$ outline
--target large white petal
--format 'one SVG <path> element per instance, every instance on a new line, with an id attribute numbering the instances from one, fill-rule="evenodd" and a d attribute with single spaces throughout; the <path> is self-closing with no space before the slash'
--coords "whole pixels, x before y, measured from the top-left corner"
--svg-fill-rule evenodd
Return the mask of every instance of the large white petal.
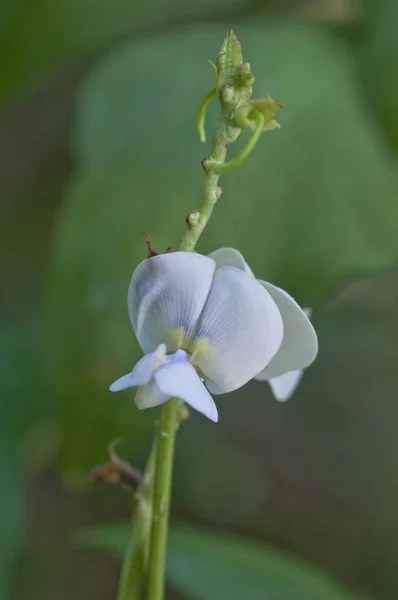
<path id="1" fill-rule="evenodd" d="M 176 358 L 168 364 L 159 368 L 156 372 L 154 377 L 158 390 L 168 397 L 174 397 L 182 399 L 193 408 L 203 414 L 214 422 L 218 422 L 218 413 L 214 401 L 199 377 L 194 368 L 188 360 L 185 352 L 177 353 Z"/>
<path id="2" fill-rule="evenodd" d="M 151 352 L 140 359 L 129 374 L 125 375 L 117 380 L 110 386 L 109 390 L 113 392 L 123 390 L 131 387 L 145 385 L 150 379 L 156 363 L 156 352 Z"/>
<path id="3" fill-rule="evenodd" d="M 145 353 L 152 351 L 161 343 L 165 343 L 170 351 L 176 350 L 178 346 L 178 340 L 173 332 L 182 327 L 187 334 L 191 333 L 202 310 L 210 289 L 215 267 L 214 260 L 199 254 L 184 252 L 176 252 L 155 256 L 144 261 L 138 266 L 132 277 L 128 293 L 128 305 L 130 318 L 139 343 Z"/>
<path id="4" fill-rule="evenodd" d="M 142 386 L 138 388 L 135 399 L 135 402 L 138 408 L 142 410 L 142 409 L 151 408 L 162 404 L 169 400 L 170 396 L 166 395 L 159 391 L 156 385 L 154 377 L 147 384 Z"/>
<path id="5" fill-rule="evenodd" d="M 278 377 L 272 378 L 268 382 L 271 388 L 273 394 L 276 399 L 282 402 L 286 401 L 292 396 L 296 389 L 300 381 L 303 374 L 303 369 L 288 372 Z"/>
<path id="6" fill-rule="evenodd" d="M 209 352 L 205 353 L 198 352 L 193 361 L 204 373 L 209 391 L 216 394 L 226 393 L 240 387 L 250 380 L 268 364 L 280 347 L 283 336 L 283 325 L 280 313 L 272 297 L 251 275 L 232 267 L 217 268 L 209 296 L 199 322 L 196 334 L 198 339 L 207 338 L 210 344 Z"/>
<path id="7" fill-rule="evenodd" d="M 225 248 L 221 248 L 212 252 L 208 256 L 213 259 L 216 263 L 216 267 L 227 266 L 234 267 L 244 271 L 254 277 L 254 275 L 252 271 L 246 262 L 242 254 L 237 250 L 233 248 L 227 247 Z"/>
<path id="8" fill-rule="evenodd" d="M 259 281 L 264 287 L 270 293 L 278 307 L 282 316 L 284 328 L 284 335 L 282 344 L 279 350 L 273 359 L 267 367 L 256 375 L 256 379 L 260 381 L 265 381 L 291 371 L 304 368 L 310 365 L 314 360 L 318 351 L 318 343 L 315 331 L 311 323 L 305 313 L 290 295 L 283 290 L 265 281 Z"/>

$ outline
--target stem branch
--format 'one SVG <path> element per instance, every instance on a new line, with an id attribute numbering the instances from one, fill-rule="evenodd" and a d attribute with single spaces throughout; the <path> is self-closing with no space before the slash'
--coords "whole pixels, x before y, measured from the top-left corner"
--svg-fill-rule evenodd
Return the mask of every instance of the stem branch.
<path id="1" fill-rule="evenodd" d="M 208 162 L 207 169 L 215 171 L 219 173 L 223 173 L 240 165 L 254 148 L 264 130 L 265 122 L 264 116 L 260 113 L 256 112 L 253 117 L 256 124 L 256 127 L 248 143 L 234 159 L 224 163 Z"/>

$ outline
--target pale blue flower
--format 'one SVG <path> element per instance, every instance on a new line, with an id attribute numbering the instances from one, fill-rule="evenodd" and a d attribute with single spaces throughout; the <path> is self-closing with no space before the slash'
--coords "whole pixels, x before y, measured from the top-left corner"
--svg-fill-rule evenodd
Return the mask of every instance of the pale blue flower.
<path id="1" fill-rule="evenodd" d="M 291 397 L 300 382 L 304 368 L 308 367 L 314 360 L 318 351 L 318 343 L 315 331 L 309 320 L 311 309 L 307 308 L 302 309 L 287 292 L 265 281 L 257 280 L 270 294 L 278 307 L 283 320 L 284 332 L 282 344 L 272 359 L 254 378 L 259 381 L 268 381 L 275 398 L 280 401 L 285 401 Z M 254 274 L 239 251 L 232 248 L 222 248 L 213 252 L 209 256 L 215 260 L 217 267 L 228 266 L 242 270 L 254 279 Z"/>
<path id="2" fill-rule="evenodd" d="M 119 379 L 109 388 L 115 392 L 137 385 L 136 405 L 142 409 L 162 404 L 172 397 L 180 398 L 213 421 L 218 421 L 217 409 L 210 394 L 222 394 L 238 389 L 258 374 L 262 374 L 281 348 L 284 335 L 283 317 L 272 292 L 259 282 L 244 268 L 234 265 L 217 265 L 213 258 L 194 253 L 176 252 L 152 257 L 142 262 L 133 274 L 128 293 L 128 306 L 131 322 L 139 343 L 145 355 L 129 374 Z"/>

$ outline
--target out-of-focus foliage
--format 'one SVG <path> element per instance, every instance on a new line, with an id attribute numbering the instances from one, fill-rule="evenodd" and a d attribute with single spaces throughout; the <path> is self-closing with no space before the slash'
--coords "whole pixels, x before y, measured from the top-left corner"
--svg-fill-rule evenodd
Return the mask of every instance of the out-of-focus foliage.
<path id="1" fill-rule="evenodd" d="M 109 599 L 111 575 L 97 567 L 98 556 L 76 556 L 72 532 L 88 523 L 128 516 L 129 499 L 113 491 L 88 492 L 89 469 L 107 459 L 107 443 L 116 437 L 125 437 L 120 453 L 143 465 L 157 411 L 137 412 L 131 391 L 114 396 L 107 391 L 110 382 L 130 368 L 139 354 L 126 311 L 126 293 L 131 272 L 146 253 L 140 230 L 148 231 L 157 250 L 178 245 L 185 227 L 184 214 L 200 205 L 202 178 L 200 162 L 208 148 L 196 140 L 194 123 L 201 96 L 214 82 L 207 59 L 214 59 L 225 31 L 233 25 L 256 75 L 255 95 L 270 93 L 286 105 L 280 115 L 281 131 L 267 133 L 244 165 L 222 177 L 223 194 L 198 249 L 204 253 L 224 245 L 238 246 L 258 275 L 286 287 L 301 303 L 313 306 L 321 353 L 292 400 L 283 406 L 272 399 L 267 386 L 254 383 L 218 401 L 221 419 L 216 428 L 195 414 L 179 431 L 173 507 L 177 516 L 261 538 L 316 563 L 345 582 L 380 600 L 397 599 L 398 505 L 396 424 L 398 419 L 397 334 L 398 172 L 394 152 L 397 148 L 396 1 L 363 2 L 361 11 L 336 9 L 351 2 L 186 1 L 115 2 L 17 1 L 4 3 L 0 20 L 0 104 L 0 163 L 1 373 L 0 434 L 1 505 L 0 520 L 0 596 L 17 600 Z M 191 560 L 172 553 L 171 568 L 207 562 L 218 548 L 215 536 L 210 547 Z M 200 588 L 204 600 L 229 582 L 219 571 L 210 589 Z M 179 583 L 180 596 L 188 599 L 195 573 Z M 356 30 L 350 45 L 334 32 Z M 218 109 L 210 106 L 209 133 Z M 248 139 L 244 134 L 231 155 Z M 290 18 L 302 10 L 302 21 Z"/>
<path id="2" fill-rule="evenodd" d="M 36 88 L 60 69 L 67 67 L 71 62 L 90 52 L 102 52 L 104 44 L 112 44 L 115 38 L 137 34 L 142 27 L 160 26 L 172 16 L 209 14 L 210 3 L 193 0 L 171 0 L 164 2 L 153 0 L 144 2 L 125 0 L 110 1 L 104 0 L 38 0 L 32 3 L 28 0 L 15 0 L 7 4 L 0 27 L 3 33 L 0 45 L 0 62 L 6 68 L 2 69 L 0 99 L 8 99 Z M 234 7 L 238 0 L 217 0 L 218 9 Z"/>
<path id="3" fill-rule="evenodd" d="M 20 465 L 18 461 L 10 459 L 9 454 L 0 446 L 0 472 L 2 479 L 6 484 L 2 492 L 1 510 L 7 517 L 1 519 L 0 550 L 0 598 L 4 598 L 8 597 L 10 576 L 14 571 L 14 558 L 16 553 L 21 549 L 22 543 L 25 537 L 26 525 L 26 505 L 25 496 L 26 492 L 23 475 Z"/>
<path id="4" fill-rule="evenodd" d="M 370 14 L 364 34 L 363 45 L 362 66 L 364 75 L 365 91 L 370 105 L 373 109 L 377 118 L 380 122 L 385 136 L 390 142 L 394 150 L 398 153 L 398 113 L 397 109 L 398 101 L 398 38 L 397 34 L 398 12 L 398 3 L 394 0 L 381 0 L 377 3 L 364 4 Z"/>
<path id="5" fill-rule="evenodd" d="M 266 545 L 227 534 L 215 533 L 181 524 L 173 524 L 170 533 L 167 578 L 171 586 L 189 597 L 207 600 L 217 600 L 223 597 L 233 600 L 240 600 L 243 596 L 254 600 L 281 600 L 293 598 L 297 600 L 360 600 L 360 596 L 349 592 L 325 574 L 306 563 Z M 110 552 L 119 558 L 123 556 L 127 541 L 128 523 L 97 526 L 84 531 L 78 536 L 83 547 L 100 549 Z"/>

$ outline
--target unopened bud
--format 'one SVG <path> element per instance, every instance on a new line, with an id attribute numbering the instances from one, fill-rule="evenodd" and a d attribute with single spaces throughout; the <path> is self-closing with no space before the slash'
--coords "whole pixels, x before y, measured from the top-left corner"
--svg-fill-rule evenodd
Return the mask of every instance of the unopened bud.
<path id="1" fill-rule="evenodd" d="M 195 210 L 188 214 L 186 218 L 186 222 L 189 228 L 195 227 L 199 224 L 201 216 L 201 213 L 197 210 Z"/>
<path id="2" fill-rule="evenodd" d="M 218 77 L 217 80 L 217 88 L 220 89 L 227 85 L 233 87 L 235 86 L 235 77 L 239 68 L 243 62 L 241 46 L 233 31 L 231 29 L 225 37 L 217 58 L 216 64 Z"/>
<path id="3" fill-rule="evenodd" d="M 264 131 L 277 128 L 278 124 L 274 118 L 276 114 L 284 105 L 279 102 L 268 95 L 263 98 L 255 99 L 250 100 L 238 108 L 234 114 L 233 119 L 236 125 L 242 129 L 248 129 L 253 130 L 256 126 L 255 120 L 253 117 L 255 113 L 260 113 L 264 118 Z"/>

